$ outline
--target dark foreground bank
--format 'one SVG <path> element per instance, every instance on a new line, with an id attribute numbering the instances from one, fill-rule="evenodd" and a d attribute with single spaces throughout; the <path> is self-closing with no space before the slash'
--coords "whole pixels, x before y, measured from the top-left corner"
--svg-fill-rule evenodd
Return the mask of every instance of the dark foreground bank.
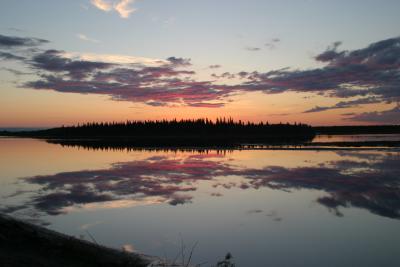
<path id="1" fill-rule="evenodd" d="M 7 216 L 0 215 L 0 266 L 5 267 L 23 267 L 27 266 L 48 267 L 58 266 L 61 267 L 74 267 L 78 266 L 85 267 L 107 267 L 111 266 L 116 267 L 144 267 L 149 265 L 150 261 L 143 256 L 116 250 L 104 247 L 85 241 L 74 238 L 34 225 L 16 220 Z"/>

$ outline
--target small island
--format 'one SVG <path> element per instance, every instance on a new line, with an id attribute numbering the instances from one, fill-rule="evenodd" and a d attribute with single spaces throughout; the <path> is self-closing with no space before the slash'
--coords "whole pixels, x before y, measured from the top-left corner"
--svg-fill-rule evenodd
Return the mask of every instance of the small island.
<path id="1" fill-rule="evenodd" d="M 245 144 L 301 144 L 312 140 L 315 136 L 315 131 L 311 126 L 300 123 L 289 124 L 289 123 L 272 124 L 262 122 L 258 123 L 238 121 L 223 118 L 213 121 L 208 119 L 186 120 L 171 120 L 137 121 L 93 123 L 89 123 L 73 126 L 65 126 L 50 129 L 33 131 L 7 132 L 1 132 L 0 135 L 4 136 L 25 137 L 45 139 L 51 142 L 67 145 L 107 146 L 114 147 L 122 146 L 127 147 L 220 147 L 238 147 Z"/>
<path id="2" fill-rule="evenodd" d="M 209 119 L 167 120 L 157 120 L 114 122 L 94 122 L 48 129 L 24 131 L 0 131 L 0 136 L 43 139 L 50 143 L 59 144 L 65 146 L 77 146 L 94 149 L 116 149 L 131 148 L 135 149 L 142 148 L 146 149 L 163 148 L 186 148 L 240 149 L 249 148 L 282 148 L 286 147 L 290 149 L 296 148 L 335 147 L 358 147 L 362 146 L 377 147 L 400 147 L 400 141 L 382 141 L 320 142 L 312 141 L 318 135 L 361 135 L 400 134 L 400 125 L 341 126 L 312 126 L 301 123 L 287 123 L 271 124 L 267 122 L 256 123 L 252 122 L 235 121 L 231 118 L 221 118 L 214 121 Z"/>

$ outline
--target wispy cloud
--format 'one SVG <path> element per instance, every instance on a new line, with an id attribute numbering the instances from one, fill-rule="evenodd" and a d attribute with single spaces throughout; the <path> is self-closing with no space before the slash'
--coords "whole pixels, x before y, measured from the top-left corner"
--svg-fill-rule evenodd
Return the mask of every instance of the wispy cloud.
<path id="1" fill-rule="evenodd" d="M 266 47 L 270 49 L 271 49 L 271 50 L 276 48 L 278 43 L 282 41 L 278 38 L 274 38 L 270 40 L 266 43 L 265 44 Z"/>
<path id="2" fill-rule="evenodd" d="M 77 36 L 79 39 L 85 41 L 95 43 L 100 43 L 100 41 L 96 39 L 89 37 L 87 35 L 80 33 L 78 33 Z"/>
<path id="3" fill-rule="evenodd" d="M 115 4 L 114 8 L 119 14 L 122 18 L 128 18 L 132 12 L 134 12 L 136 9 L 130 7 L 130 4 L 133 3 L 133 0 L 122 0 Z"/>
<path id="4" fill-rule="evenodd" d="M 259 51 L 262 49 L 258 47 L 255 47 L 247 46 L 246 45 L 245 50 L 253 52 Z"/>
<path id="5" fill-rule="evenodd" d="M 0 48 L 28 47 L 38 46 L 45 43 L 48 43 L 49 41 L 43 39 L 35 38 L 23 37 L 9 36 L 1 35 L 0 33 Z"/>
<path id="6" fill-rule="evenodd" d="M 217 69 L 222 67 L 222 66 L 218 64 L 213 64 L 215 65 L 209 65 L 209 68 L 212 69 Z"/>
<path id="7" fill-rule="evenodd" d="M 305 111 L 302 113 L 309 113 L 322 112 L 322 111 L 338 109 L 351 108 L 357 107 L 360 105 L 367 104 L 380 103 L 381 101 L 379 98 L 375 97 L 368 97 L 366 98 L 362 98 L 354 100 L 348 101 L 341 101 L 336 104 L 332 106 L 317 106 L 311 109 Z"/>
<path id="8" fill-rule="evenodd" d="M 130 5 L 134 3 L 134 0 L 91 0 L 92 5 L 101 10 L 107 12 L 115 10 L 122 18 L 128 18 L 132 12 L 136 11 L 136 9 L 131 7 L 132 6 Z"/>
<path id="9" fill-rule="evenodd" d="M 113 7 L 112 3 L 108 2 L 109 1 L 99 0 L 91 0 L 92 5 L 93 5 L 99 9 L 105 11 L 110 11 L 114 8 Z"/>
<path id="10" fill-rule="evenodd" d="M 76 60 L 91 61 L 100 61 L 108 63 L 123 64 L 134 64 L 150 66 L 160 66 L 167 63 L 167 60 L 132 56 L 115 54 L 102 54 L 92 53 L 70 52 L 63 52 L 62 53 L 65 57 Z"/>
<path id="11" fill-rule="evenodd" d="M 7 60 L 22 60 L 25 58 L 20 56 L 19 56 L 6 52 L 4 52 L 0 51 L 0 59 Z"/>

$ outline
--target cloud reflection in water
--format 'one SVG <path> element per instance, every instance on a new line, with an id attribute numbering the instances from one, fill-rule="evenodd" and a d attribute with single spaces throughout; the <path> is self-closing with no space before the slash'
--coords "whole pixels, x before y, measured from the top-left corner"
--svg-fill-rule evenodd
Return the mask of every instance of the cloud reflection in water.
<path id="1" fill-rule="evenodd" d="M 289 191 L 304 189 L 318 190 L 327 194 L 317 199 L 317 203 L 321 204 L 338 216 L 343 216 L 339 208 L 355 207 L 365 209 L 374 214 L 395 219 L 400 219 L 400 157 L 398 153 L 390 152 L 370 155 L 366 153 L 337 151 L 343 160 L 327 162 L 313 166 L 288 168 L 281 166 L 266 166 L 262 168 L 247 168 L 243 166 L 235 165 L 235 161 L 228 159 L 222 154 L 201 154 L 183 155 L 179 157 L 163 156 L 151 157 L 144 160 L 116 163 L 108 169 L 88 170 L 58 173 L 54 175 L 46 175 L 23 178 L 24 182 L 42 186 L 41 190 L 22 205 L 5 207 L 2 211 L 11 213 L 27 209 L 33 209 L 38 212 L 54 215 L 70 212 L 75 209 L 96 207 L 105 208 L 111 208 L 151 204 L 168 203 L 173 206 L 186 204 L 194 201 L 191 193 L 199 188 L 199 182 L 208 180 L 217 190 L 220 186 L 228 190 L 232 188 L 240 188 L 244 190 L 255 190 L 265 187 L 277 190 Z M 240 177 L 239 182 L 221 182 L 221 177 L 226 177 L 225 181 L 229 180 L 229 176 Z M 224 196 L 218 192 L 213 192 L 212 196 Z"/>

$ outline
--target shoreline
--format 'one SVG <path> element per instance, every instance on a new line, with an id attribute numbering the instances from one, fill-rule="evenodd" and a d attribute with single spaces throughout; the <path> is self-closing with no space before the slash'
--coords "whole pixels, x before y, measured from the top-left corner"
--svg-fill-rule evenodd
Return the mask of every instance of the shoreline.
<path id="1" fill-rule="evenodd" d="M 343 141 L 321 142 L 258 142 L 252 142 L 218 143 L 217 140 L 196 143 L 183 141 L 174 143 L 163 142 L 163 138 L 155 142 L 147 143 L 142 140 L 135 140 L 133 141 L 126 137 L 121 139 L 115 138 L 54 138 L 33 136 L 1 135 L 0 133 L 0 138 L 32 139 L 67 147 L 80 147 L 85 149 L 102 150 L 172 150 L 198 151 L 215 150 L 345 150 L 352 149 L 357 150 L 380 149 L 391 149 L 400 148 L 400 140 L 364 141 Z"/>
<path id="2" fill-rule="evenodd" d="M 96 244 L 57 232 L 49 229 L 16 219 L 4 214 L 0 214 L 0 258 L 1 266 L 8 267 L 39 266 L 43 267 L 60 266 L 71 267 L 75 266 L 90 267 L 145 267 L 150 265 L 155 259 L 144 255 L 121 251 Z"/>

